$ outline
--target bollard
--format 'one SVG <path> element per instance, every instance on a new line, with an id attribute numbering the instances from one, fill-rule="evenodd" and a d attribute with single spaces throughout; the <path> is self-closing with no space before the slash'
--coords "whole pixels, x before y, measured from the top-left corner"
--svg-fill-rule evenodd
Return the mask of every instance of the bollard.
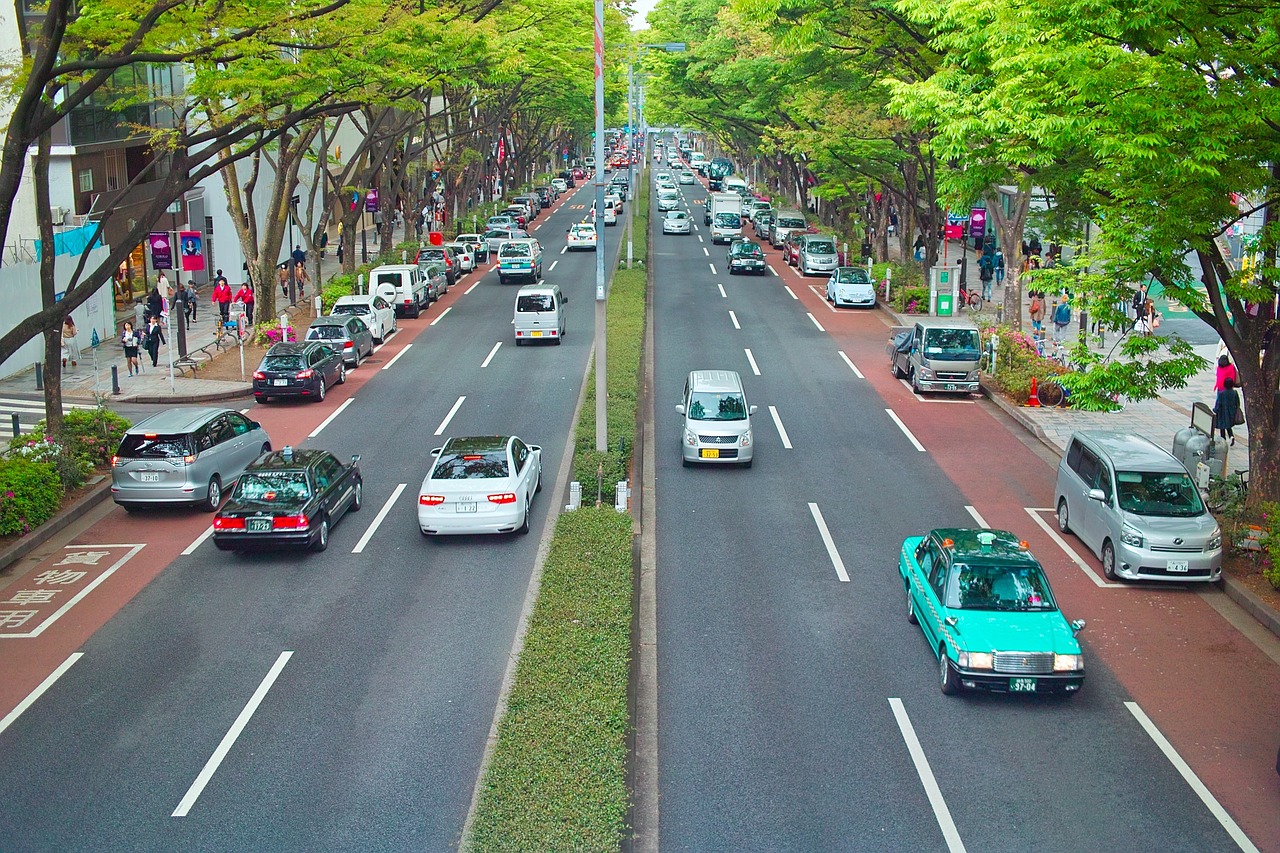
<path id="1" fill-rule="evenodd" d="M 35 364 L 35 390 L 43 390 L 43 365 L 40 361 Z"/>
<path id="2" fill-rule="evenodd" d="M 570 503 L 565 508 L 566 511 L 574 511 L 580 508 L 581 504 L 581 483 L 577 481 L 573 481 L 570 485 Z"/>
<path id="3" fill-rule="evenodd" d="M 357 293 L 362 295 L 366 294 L 365 287 L 365 277 L 364 273 L 359 273 L 358 280 Z"/>
<path id="4" fill-rule="evenodd" d="M 111 365 L 112 394 L 119 395 L 121 392 L 121 388 L 119 383 L 118 370 L 118 365 Z"/>
<path id="5" fill-rule="evenodd" d="M 19 413 L 11 413 L 12 433 L 15 437 L 20 434 L 21 425 L 20 427 Z"/>

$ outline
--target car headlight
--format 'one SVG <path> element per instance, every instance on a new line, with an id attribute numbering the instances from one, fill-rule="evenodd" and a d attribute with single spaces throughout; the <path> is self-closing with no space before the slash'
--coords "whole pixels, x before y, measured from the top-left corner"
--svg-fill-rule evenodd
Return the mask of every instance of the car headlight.
<path id="1" fill-rule="evenodd" d="M 993 653 L 988 652 L 984 653 L 960 651 L 958 657 L 958 663 L 961 668 L 974 669 L 993 669 Z"/>
<path id="2" fill-rule="evenodd" d="M 749 429 L 740 436 L 739 446 L 746 447 L 751 445 L 751 433 Z"/>
<path id="3" fill-rule="evenodd" d="M 697 438 L 696 434 L 686 428 L 685 433 L 685 441 L 688 446 L 696 446 L 697 442 Z"/>
<path id="4" fill-rule="evenodd" d="M 933 378 L 934 373 L 932 369 L 927 367 L 922 367 L 918 371 L 920 378 L 928 380 Z"/>
<path id="5" fill-rule="evenodd" d="M 1214 532 L 1210 537 L 1206 545 L 1206 550 L 1216 550 L 1221 548 L 1222 540 L 1221 528 L 1215 528 Z"/>
<path id="6" fill-rule="evenodd" d="M 1128 524 L 1124 524 L 1122 528 L 1121 539 L 1125 544 L 1135 547 L 1142 547 L 1143 543 L 1143 537 L 1137 530 Z"/>
<path id="7" fill-rule="evenodd" d="M 1054 672 L 1068 672 L 1083 671 L 1084 667 L 1083 654 L 1054 654 Z"/>

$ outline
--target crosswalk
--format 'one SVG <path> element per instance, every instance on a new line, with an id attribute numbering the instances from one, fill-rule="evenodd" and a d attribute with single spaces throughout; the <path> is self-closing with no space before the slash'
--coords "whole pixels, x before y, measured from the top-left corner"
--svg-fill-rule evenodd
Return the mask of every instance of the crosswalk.
<path id="1" fill-rule="evenodd" d="M 45 405 L 42 397 L 0 396 L 0 436 L 29 433 L 36 424 L 45 418 Z M 77 409 L 89 409 L 96 408 L 91 404 L 71 403 L 64 401 L 63 406 L 64 413 Z M 16 434 L 14 427 L 14 415 L 17 415 L 17 429 Z"/>

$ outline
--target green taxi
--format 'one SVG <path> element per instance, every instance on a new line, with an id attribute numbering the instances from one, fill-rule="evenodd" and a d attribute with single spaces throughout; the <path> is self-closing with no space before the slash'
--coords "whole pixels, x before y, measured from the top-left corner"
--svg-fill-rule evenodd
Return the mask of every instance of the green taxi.
<path id="1" fill-rule="evenodd" d="M 907 593 L 907 621 L 919 625 L 938 657 L 940 689 L 949 696 L 966 688 L 1015 693 L 1075 693 L 1084 681 L 1084 657 L 1075 635 L 1085 626 L 1082 619 L 1069 624 L 1057 606 L 1044 571 L 1025 544 L 1006 530 L 935 529 L 923 537 L 907 537 L 900 552 L 899 569 Z"/>

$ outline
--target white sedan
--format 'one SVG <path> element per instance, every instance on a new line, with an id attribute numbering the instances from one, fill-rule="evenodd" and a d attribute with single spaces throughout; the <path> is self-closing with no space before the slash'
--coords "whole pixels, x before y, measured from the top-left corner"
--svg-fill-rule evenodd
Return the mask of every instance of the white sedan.
<path id="1" fill-rule="evenodd" d="M 689 216 L 686 212 L 678 210 L 674 210 L 665 212 L 662 222 L 662 234 L 687 234 L 691 233 L 691 221 Z"/>
<path id="2" fill-rule="evenodd" d="M 397 330 L 398 326 L 394 306 L 380 295 L 348 295 L 339 298 L 330 310 L 330 315 L 355 315 L 361 318 L 372 331 L 374 339 L 380 343 Z"/>
<path id="3" fill-rule="evenodd" d="M 696 183 L 696 180 L 692 172 L 686 171 L 682 171 L 679 176 L 678 181 L 679 185 L 691 185 Z"/>
<path id="4" fill-rule="evenodd" d="M 464 233 L 457 235 L 455 242 L 466 243 L 476 248 L 473 253 L 475 263 L 487 263 L 490 251 L 488 243 L 484 235 L 479 233 Z"/>
<path id="5" fill-rule="evenodd" d="M 571 227 L 568 232 L 567 243 L 567 249 L 572 250 L 585 249 L 596 250 L 598 243 L 596 228 L 593 223 L 580 223 Z"/>
<path id="6" fill-rule="evenodd" d="M 423 535 L 471 534 L 529 532 L 529 514 L 534 495 L 541 490 L 541 448 L 524 442 L 515 436 L 450 437 L 443 447 L 431 450 L 435 462 L 421 485 L 418 502 L 418 525 Z"/>
<path id="7" fill-rule="evenodd" d="M 459 266 L 458 273 L 467 273 L 474 270 L 476 263 L 475 256 L 472 249 L 471 244 L 459 241 L 455 241 L 444 244 L 448 247 L 453 249 Z"/>

